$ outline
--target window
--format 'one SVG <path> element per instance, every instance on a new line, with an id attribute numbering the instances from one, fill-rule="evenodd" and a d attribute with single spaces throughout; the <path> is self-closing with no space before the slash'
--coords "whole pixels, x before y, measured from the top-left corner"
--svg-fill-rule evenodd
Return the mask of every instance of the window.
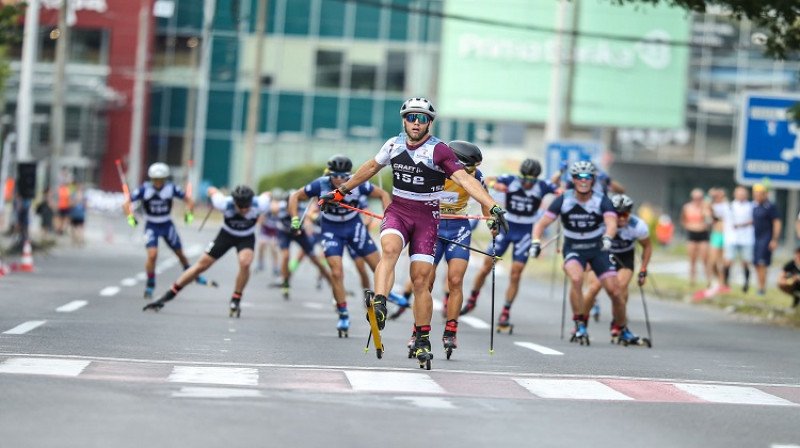
<path id="1" fill-rule="evenodd" d="M 338 51 L 334 51 L 318 50 L 316 60 L 316 81 L 315 86 L 323 88 L 339 88 L 342 75 L 342 65 L 344 57 L 342 52 Z"/>
<path id="2" fill-rule="evenodd" d="M 389 51 L 387 56 L 386 67 L 386 74 L 385 87 L 387 92 L 403 92 L 405 84 L 406 58 L 405 52 L 397 51 Z"/>
<path id="3" fill-rule="evenodd" d="M 354 64 L 351 69 L 351 79 L 350 88 L 353 90 L 362 90 L 371 91 L 375 90 L 377 68 L 375 66 Z"/>
<path id="4" fill-rule="evenodd" d="M 344 32 L 345 14 L 346 4 L 340 1 L 334 0 L 323 0 L 321 5 L 320 24 L 319 35 L 323 37 L 344 37 Z"/>
<path id="5" fill-rule="evenodd" d="M 381 12 L 379 7 L 361 4 L 357 4 L 354 37 L 357 39 L 361 38 L 372 39 L 377 39 L 380 34 L 380 20 Z"/>
<path id="6" fill-rule="evenodd" d="M 160 35 L 155 38 L 153 58 L 153 67 L 167 67 L 178 66 L 191 67 L 192 57 L 192 50 L 199 53 L 200 49 L 200 40 L 196 37 L 179 36 L 169 35 Z M 195 58 L 199 58 L 198 54 Z"/>
<path id="7" fill-rule="evenodd" d="M 286 5 L 285 34 L 302 35 L 309 35 L 309 20 L 311 12 L 311 0 L 290 0 Z"/>

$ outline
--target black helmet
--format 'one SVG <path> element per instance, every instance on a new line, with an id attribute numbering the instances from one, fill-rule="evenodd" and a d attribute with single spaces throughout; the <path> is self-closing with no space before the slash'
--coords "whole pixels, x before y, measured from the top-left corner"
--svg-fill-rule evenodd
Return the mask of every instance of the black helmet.
<path id="1" fill-rule="evenodd" d="M 239 185 L 232 191 L 232 197 L 235 205 L 240 208 L 247 208 L 252 206 L 252 201 L 254 196 L 254 192 L 250 187 L 243 185 Z"/>
<path id="2" fill-rule="evenodd" d="M 350 172 L 353 165 L 351 160 L 347 157 L 343 155 L 333 155 L 328 161 L 328 170 L 331 172 Z"/>
<path id="3" fill-rule="evenodd" d="M 624 213 L 628 213 L 633 209 L 634 203 L 632 199 L 628 196 L 624 194 L 617 194 L 611 198 L 615 211 L 620 214 Z"/>
<path id="4" fill-rule="evenodd" d="M 578 161 L 573 164 L 570 169 L 570 175 L 574 176 L 582 174 L 588 174 L 592 176 L 592 177 L 596 177 L 597 173 L 596 167 L 593 163 L 589 161 L 584 160 L 582 161 Z"/>
<path id="5" fill-rule="evenodd" d="M 465 167 L 473 167 L 482 162 L 482 153 L 478 146 L 470 142 L 458 140 L 455 140 L 447 144 L 453 151 Z"/>
<path id="6" fill-rule="evenodd" d="M 523 176 L 538 177 L 541 173 L 541 166 L 539 162 L 534 159 L 528 158 L 523 161 L 520 168 L 520 171 Z"/>

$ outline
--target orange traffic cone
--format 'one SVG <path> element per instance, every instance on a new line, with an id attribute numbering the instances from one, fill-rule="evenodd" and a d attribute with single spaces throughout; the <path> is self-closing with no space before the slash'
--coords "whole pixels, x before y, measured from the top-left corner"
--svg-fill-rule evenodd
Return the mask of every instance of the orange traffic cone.
<path id="1" fill-rule="evenodd" d="M 20 270 L 26 272 L 30 272 L 34 269 L 32 252 L 32 248 L 29 240 L 26 240 L 23 247 Z"/>

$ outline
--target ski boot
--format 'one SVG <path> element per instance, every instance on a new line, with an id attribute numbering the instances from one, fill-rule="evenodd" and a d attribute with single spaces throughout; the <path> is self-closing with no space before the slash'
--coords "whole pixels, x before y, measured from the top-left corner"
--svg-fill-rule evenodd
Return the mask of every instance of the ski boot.
<path id="1" fill-rule="evenodd" d="M 427 370 L 431 370 L 431 359 L 433 359 L 433 355 L 431 352 L 431 347 L 429 335 L 423 335 L 415 338 L 414 355 L 419 363 L 419 367 Z"/>
<path id="2" fill-rule="evenodd" d="M 509 335 L 513 334 L 514 325 L 510 323 L 510 309 L 504 307 L 503 311 L 502 311 L 497 323 L 496 328 L 496 333 L 500 333 L 504 331 L 507 331 Z"/>
<path id="3" fill-rule="evenodd" d="M 240 307 L 240 303 L 241 299 L 239 298 L 232 298 L 229 305 L 229 317 L 233 317 L 240 318 L 241 309 Z"/>
<path id="4" fill-rule="evenodd" d="M 583 319 L 575 319 L 575 329 L 569 342 L 578 342 L 581 346 L 583 345 L 590 346 L 590 341 L 587 329 L 586 321 Z"/>
<path id="5" fill-rule="evenodd" d="M 284 300 L 288 301 L 289 299 L 289 295 L 290 289 L 288 280 L 284 280 L 282 284 L 281 285 L 281 292 Z"/>
<path id="6" fill-rule="evenodd" d="M 408 358 L 410 359 L 414 357 L 415 351 L 416 331 L 415 326 L 413 330 L 412 329 L 412 334 L 409 341 L 407 345 L 408 351 Z"/>
<path id="7" fill-rule="evenodd" d="M 449 360 L 453 352 L 453 350 L 457 348 L 457 332 L 458 322 L 455 320 L 449 320 L 446 324 L 442 339 L 444 348 L 446 354 L 446 358 Z"/>
<path id="8" fill-rule="evenodd" d="M 339 318 L 337 324 L 338 337 L 340 338 L 345 337 L 343 338 L 348 338 L 348 332 L 350 324 L 349 314 L 345 311 L 343 312 L 339 312 Z"/>
<path id="9" fill-rule="evenodd" d="M 154 291 L 154 285 L 147 285 L 144 292 L 144 298 L 147 299 L 152 299 Z"/>
<path id="10" fill-rule="evenodd" d="M 152 310 L 157 312 L 164 307 L 165 303 L 171 300 L 178 294 L 171 289 L 169 289 L 162 297 L 155 301 L 149 303 L 143 307 L 142 311 Z"/>
<path id="11" fill-rule="evenodd" d="M 648 338 L 641 338 L 636 335 L 629 330 L 626 325 L 619 329 L 619 334 L 617 340 L 617 344 L 625 346 L 631 345 L 635 345 L 646 346 L 650 349 L 652 347 L 650 342 Z"/>
<path id="12" fill-rule="evenodd" d="M 478 293 L 474 291 L 473 292 L 472 294 L 464 305 L 460 312 L 460 315 L 465 315 L 471 312 L 476 306 L 477 299 L 478 297 Z"/>
<path id="13" fill-rule="evenodd" d="M 592 308 L 590 312 L 591 317 L 593 318 L 595 322 L 599 322 L 600 313 L 600 309 L 599 304 L 596 303 Z"/>

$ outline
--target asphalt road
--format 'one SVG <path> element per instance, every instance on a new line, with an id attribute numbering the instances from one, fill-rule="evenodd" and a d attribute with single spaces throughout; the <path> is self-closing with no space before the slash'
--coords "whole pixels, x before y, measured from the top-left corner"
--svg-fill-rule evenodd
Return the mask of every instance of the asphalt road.
<path id="1" fill-rule="evenodd" d="M 317 289 L 313 267 L 303 263 L 293 279 L 290 301 L 283 300 L 269 271 L 254 273 L 244 295 L 241 319 L 228 318 L 227 307 L 237 263 L 229 253 L 206 273 L 220 288 L 190 285 L 159 313 L 143 313 L 144 263 L 141 229 L 128 230 L 123 221 L 94 216 L 89 221 L 87 247 L 73 248 L 64 242 L 49 254 L 34 254 L 35 270 L 31 273 L 15 272 L 0 279 L 0 444 L 4 447 L 321 446 L 526 446 L 773 447 L 800 446 L 800 334 L 795 330 L 745 323 L 715 311 L 658 299 L 650 288 L 645 290 L 653 334 L 653 349 L 608 344 L 608 300 L 604 298 L 600 322 L 591 322 L 592 346 L 580 346 L 561 339 L 562 277 L 554 285 L 526 278 L 512 312 L 513 334 L 495 334 L 490 355 L 491 282 L 487 282 L 474 313 L 460 321 L 459 347 L 448 361 L 439 343 L 443 325 L 436 310 L 432 334 L 435 355 L 432 371 L 421 370 L 405 351 L 412 324 L 410 312 L 386 326 L 384 359 L 364 350 L 368 330 L 358 293 L 349 299 L 352 327 L 348 338 L 337 338 L 329 288 Z M 187 251 L 193 261 L 217 231 L 210 221 L 205 230 L 179 227 Z M 162 245 L 157 292 L 163 292 L 179 274 L 175 258 Z M 631 328 L 640 335 L 646 335 L 640 294 L 633 294 L 629 308 Z M 496 308 L 499 313 L 508 276 L 500 269 L 496 286 Z M 348 271 L 347 288 L 358 291 L 355 277 Z M 401 263 L 397 279 L 402 279 L 407 265 Z"/>

